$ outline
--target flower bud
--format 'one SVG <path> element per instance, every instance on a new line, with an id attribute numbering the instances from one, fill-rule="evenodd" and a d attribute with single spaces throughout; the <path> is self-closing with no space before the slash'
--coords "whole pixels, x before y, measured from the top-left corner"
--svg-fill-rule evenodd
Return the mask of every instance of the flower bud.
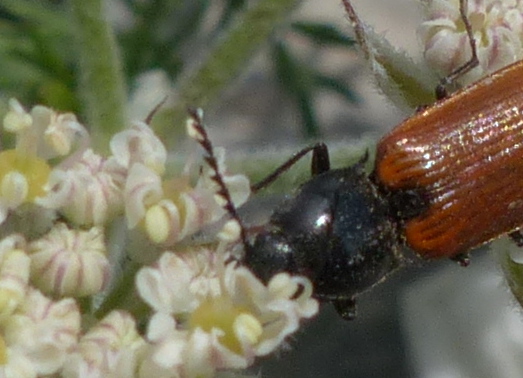
<path id="1" fill-rule="evenodd" d="M 66 296 L 79 297 L 95 294 L 103 290 L 109 279 L 110 267 L 106 254 L 106 250 L 101 229 L 95 227 L 88 231 L 70 230 L 63 224 L 58 224 L 46 235 L 30 244 L 31 270 L 31 278 L 34 285 L 44 292 L 56 297 Z"/>

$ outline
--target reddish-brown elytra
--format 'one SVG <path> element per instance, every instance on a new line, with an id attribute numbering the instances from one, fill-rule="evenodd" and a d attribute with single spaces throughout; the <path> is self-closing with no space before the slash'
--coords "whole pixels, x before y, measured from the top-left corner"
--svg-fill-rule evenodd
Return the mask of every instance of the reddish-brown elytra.
<path id="1" fill-rule="evenodd" d="M 377 149 L 375 176 L 380 186 L 391 192 L 410 190 L 419 192 L 428 205 L 421 213 L 404 221 L 404 233 L 406 242 L 416 253 L 428 258 L 453 257 L 465 254 L 470 250 L 499 236 L 518 229 L 523 223 L 523 61 L 519 61 L 461 90 L 414 115 L 395 128 L 379 142 Z M 477 63 L 471 63 L 467 68 L 450 78 L 451 80 L 474 67 Z M 472 55 L 476 55 L 474 41 L 471 37 Z M 466 7 L 466 2 L 461 0 L 462 8 Z"/>
<path id="2" fill-rule="evenodd" d="M 408 119 L 383 138 L 378 145 L 375 170 L 379 182 L 389 190 L 420 190 L 429 205 L 428 209 L 405 223 L 405 236 L 408 245 L 422 256 L 433 258 L 456 255 L 465 252 L 498 236 L 514 230 L 523 225 L 523 85 L 523 62 L 520 61 L 443 100 Z"/>

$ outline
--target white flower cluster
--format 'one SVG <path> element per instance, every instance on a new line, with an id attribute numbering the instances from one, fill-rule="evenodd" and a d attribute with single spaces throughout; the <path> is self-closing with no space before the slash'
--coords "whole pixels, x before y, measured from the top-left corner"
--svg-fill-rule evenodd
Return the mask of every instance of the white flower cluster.
<path id="1" fill-rule="evenodd" d="M 464 77 L 464 82 L 470 83 L 511 63 L 523 58 L 523 2 L 519 0 L 477 0 L 468 2 L 467 13 L 475 39 L 480 66 Z M 420 34 L 425 47 L 425 58 L 430 65 L 445 75 L 453 71 L 470 59 L 471 53 L 469 42 L 459 11 L 459 0 L 433 0 L 428 3 L 426 10 L 426 21 L 420 26 Z"/>
<path id="2" fill-rule="evenodd" d="M 30 284 L 31 274 L 31 260 L 28 251 L 29 247 L 21 235 L 13 235 L 3 239 L 0 244 L 0 375 L 7 377 L 36 377 L 55 373 L 61 369 L 65 362 L 69 353 L 73 351 L 80 335 L 80 325 L 81 314 L 78 306 L 73 298 L 65 298 L 54 300 L 46 297 Z"/>
<path id="3" fill-rule="evenodd" d="M 111 155 L 105 158 L 92 149 L 87 131 L 72 114 L 59 114 L 46 107 L 37 106 L 27 113 L 16 100 L 10 100 L 10 109 L 4 119 L 4 131 L 14 134 L 14 148 L 0 151 L 0 329 L 0 376 L 15 377 L 57 376 L 74 377 L 209 377 L 221 370 L 246 368 L 259 356 L 268 354 L 280 346 L 288 335 L 296 331 L 301 320 L 317 313 L 319 304 L 312 297 L 312 285 L 307 279 L 280 273 L 265 285 L 232 258 L 229 250 L 237 244 L 237 233 L 231 232 L 231 222 L 225 222 L 225 230 L 198 246 L 189 237 L 225 215 L 211 168 L 188 163 L 180 173 L 167 172 L 167 150 L 147 124 L 140 122 L 113 136 L 110 142 Z M 250 194 L 249 181 L 244 175 L 231 175 L 226 171 L 224 150 L 216 149 L 215 154 L 219 171 L 236 207 L 245 202 Z M 116 238 L 110 233 L 123 227 L 124 235 Z"/>
<path id="4" fill-rule="evenodd" d="M 147 349 L 148 358 L 141 369 L 156 377 L 170 377 L 175 372 L 175 376 L 190 377 L 211 376 L 215 369 L 242 369 L 250 365 L 256 356 L 266 355 L 273 351 L 284 341 L 285 337 L 297 330 L 301 318 L 314 316 L 318 310 L 318 302 L 311 298 L 312 286 L 307 279 L 282 273 L 276 276 L 265 286 L 248 270 L 233 263 L 225 264 L 226 254 L 219 255 L 205 248 L 189 254 L 165 252 L 153 267 L 142 269 L 137 276 L 137 287 L 141 296 L 155 311 L 149 323 L 147 338 L 151 343 Z"/>
<path id="5" fill-rule="evenodd" d="M 423 19 L 418 29 L 418 33 L 423 46 L 424 59 L 420 62 L 396 44 L 391 44 L 382 33 L 378 33 L 369 25 L 360 19 L 350 0 L 342 0 L 348 17 L 356 31 L 355 36 L 363 51 L 379 88 L 392 103 L 409 114 L 414 110 L 434 102 L 435 89 L 443 78 L 453 73 L 472 58 L 470 42 L 460 10 L 460 0 L 423 0 L 418 2 L 424 6 Z M 447 89 L 451 90 L 468 85 L 479 79 L 523 58 L 523 0 L 467 0 L 465 16 L 469 22 L 476 47 L 479 65 L 454 81 L 456 85 Z"/>

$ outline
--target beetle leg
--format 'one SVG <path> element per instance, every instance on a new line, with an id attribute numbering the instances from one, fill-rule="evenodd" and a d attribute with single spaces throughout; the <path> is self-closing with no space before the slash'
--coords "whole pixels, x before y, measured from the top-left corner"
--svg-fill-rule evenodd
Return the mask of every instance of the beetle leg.
<path id="1" fill-rule="evenodd" d="M 456 261 L 460 266 L 464 267 L 467 267 L 470 263 L 470 257 L 468 253 L 461 253 L 449 258 L 451 259 L 449 260 Z"/>
<path id="2" fill-rule="evenodd" d="M 508 234 L 509 236 L 514 242 L 518 247 L 523 247 L 523 234 L 521 230 L 516 230 L 518 231 L 514 231 Z"/>
<path id="3" fill-rule="evenodd" d="M 306 147 L 292 155 L 288 160 L 283 163 L 270 174 L 259 182 L 251 186 L 251 191 L 254 193 L 266 187 L 276 180 L 277 178 L 295 164 L 304 156 L 311 151 L 313 152 L 311 167 L 311 172 L 313 176 L 330 170 L 330 162 L 328 148 L 324 143 L 319 142 L 313 145 Z"/>
<path id="4" fill-rule="evenodd" d="M 332 301 L 333 304 L 339 316 L 345 320 L 355 320 L 357 313 L 356 301 L 354 297 L 351 298 L 338 298 Z"/>
<path id="5" fill-rule="evenodd" d="M 429 106 L 431 105 L 420 105 L 416 107 L 415 112 L 415 113 L 419 113 L 431 107 Z M 437 92 L 437 89 L 436 90 Z"/>
<path id="6" fill-rule="evenodd" d="M 460 0 L 460 16 L 463 22 L 468 38 L 471 51 L 471 56 L 469 60 L 441 80 L 435 91 L 436 97 L 439 100 L 448 97 L 448 93 L 447 89 L 449 85 L 453 84 L 455 80 L 464 75 L 476 67 L 479 63 L 475 39 L 473 35 L 472 28 L 470 21 L 467 16 L 467 0 Z"/>
<path id="7" fill-rule="evenodd" d="M 312 176 L 314 176 L 330 170 L 330 160 L 329 156 L 328 147 L 323 143 L 319 143 L 314 146 L 312 158 L 311 163 L 311 172 Z"/>

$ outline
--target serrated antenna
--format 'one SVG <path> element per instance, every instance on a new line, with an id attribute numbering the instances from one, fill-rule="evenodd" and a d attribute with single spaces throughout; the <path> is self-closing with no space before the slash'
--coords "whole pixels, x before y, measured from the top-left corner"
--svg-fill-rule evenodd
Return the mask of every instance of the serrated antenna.
<path id="1" fill-rule="evenodd" d="M 210 178 L 218 185 L 219 189 L 215 194 L 224 200 L 222 207 L 239 226 L 240 239 L 246 249 L 248 245 L 245 228 L 239 216 L 236 208 L 233 202 L 229 191 L 223 179 L 223 176 L 219 169 L 218 163 L 216 158 L 212 144 L 209 138 L 202 121 L 203 111 L 200 109 L 189 108 L 188 112 L 191 119 L 187 126 L 189 135 L 199 143 L 206 153 L 204 159 L 213 172 Z"/>

